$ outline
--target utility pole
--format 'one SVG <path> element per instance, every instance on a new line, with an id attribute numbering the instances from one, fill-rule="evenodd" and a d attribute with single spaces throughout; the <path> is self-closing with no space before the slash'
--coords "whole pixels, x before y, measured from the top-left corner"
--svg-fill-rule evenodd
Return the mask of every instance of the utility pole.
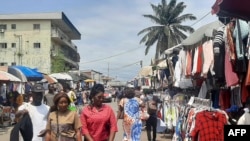
<path id="1" fill-rule="evenodd" d="M 18 65 L 22 65 L 22 54 L 23 56 L 22 51 L 22 35 L 20 35 L 14 34 L 14 36 L 18 38 L 19 44 L 17 56 L 18 56 Z"/>
<path id="2" fill-rule="evenodd" d="M 108 80 L 109 78 L 109 61 L 108 63 Z"/>

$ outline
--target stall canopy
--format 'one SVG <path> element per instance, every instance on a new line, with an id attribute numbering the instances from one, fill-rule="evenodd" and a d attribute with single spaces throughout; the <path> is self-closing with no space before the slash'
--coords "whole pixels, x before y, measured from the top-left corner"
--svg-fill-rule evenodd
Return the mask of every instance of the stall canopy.
<path id="1" fill-rule="evenodd" d="M 38 72 L 37 69 L 33 69 L 28 67 L 22 66 L 10 66 L 13 68 L 19 69 L 26 77 L 28 81 L 39 81 L 43 79 L 43 77 L 42 73 Z"/>
<path id="2" fill-rule="evenodd" d="M 245 20 L 250 20 L 250 7 L 249 9 L 250 4 L 250 0 L 216 0 L 215 4 L 212 7 L 212 14 L 216 14 L 220 17 L 228 17 L 239 18 Z"/>
<path id="3" fill-rule="evenodd" d="M 139 72 L 139 76 L 145 77 L 146 76 L 152 76 L 153 74 L 152 66 L 144 66 L 144 68 L 143 66 Z"/>
<path id="4" fill-rule="evenodd" d="M 73 80 L 71 76 L 69 74 L 65 73 L 54 73 L 49 75 L 51 76 L 58 80 L 65 80 L 72 81 Z"/>
<path id="5" fill-rule="evenodd" d="M 222 25 L 224 24 L 219 21 L 215 21 L 210 23 L 209 23 L 199 28 L 194 32 L 188 36 L 185 40 L 183 40 L 181 44 L 184 46 L 195 46 L 203 41 L 204 39 L 213 37 L 213 33 L 215 29 L 216 31 L 219 27 L 224 26 Z"/>
<path id="6" fill-rule="evenodd" d="M 15 76 L 9 73 L 4 71 L 0 71 L 0 80 L 3 81 L 19 82 L 21 82 L 21 80 Z"/>

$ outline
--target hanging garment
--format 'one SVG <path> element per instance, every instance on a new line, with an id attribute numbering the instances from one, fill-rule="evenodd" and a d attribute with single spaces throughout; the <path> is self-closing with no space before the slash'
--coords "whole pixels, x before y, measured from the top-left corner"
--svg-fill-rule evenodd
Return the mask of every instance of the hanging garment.
<path id="1" fill-rule="evenodd" d="M 203 50 L 202 46 L 199 46 L 198 49 L 198 55 L 197 66 L 196 73 L 199 74 L 203 71 L 202 70 L 203 65 L 202 67 L 203 63 Z"/>
<path id="2" fill-rule="evenodd" d="M 225 64 L 224 62 L 225 68 L 225 75 L 226 83 L 227 87 L 234 86 L 238 84 L 239 83 L 239 79 L 236 73 L 233 71 L 232 64 L 229 57 L 229 53 L 227 50 L 225 53 Z"/>
<path id="3" fill-rule="evenodd" d="M 224 64 L 225 54 L 225 41 L 226 31 L 225 26 L 218 28 L 216 35 L 215 36 L 215 37 L 213 45 L 214 55 L 214 69 L 213 69 L 215 73 L 214 75 L 219 81 L 223 81 L 225 76 L 224 71 L 224 65 L 221 64 Z"/>
<path id="4" fill-rule="evenodd" d="M 229 108 L 231 106 L 230 101 L 231 98 L 230 91 L 229 89 L 221 89 L 220 92 L 219 97 L 219 101 L 220 109 L 224 110 Z"/>
<path id="5" fill-rule="evenodd" d="M 213 41 L 211 40 L 208 41 L 203 44 L 203 55 L 204 59 L 202 73 L 205 78 L 206 78 L 208 71 L 213 69 L 214 60 L 213 55 L 214 57 L 213 48 Z"/>
<path id="6" fill-rule="evenodd" d="M 242 60 L 244 57 L 244 52 L 245 52 L 244 48 L 245 48 L 243 44 L 242 40 L 248 36 L 249 31 L 249 27 L 247 23 L 248 22 L 246 22 L 242 20 L 237 19 L 236 22 L 236 23 L 233 35 L 235 37 L 236 41 L 236 47 L 237 59 Z"/>
<path id="7" fill-rule="evenodd" d="M 187 51 L 186 60 L 186 70 L 185 74 L 186 76 L 190 76 L 192 72 L 192 51 L 190 50 Z"/>
<path id="8" fill-rule="evenodd" d="M 250 86 L 250 60 L 248 60 L 248 67 L 245 81 L 244 85 L 246 86 Z"/>

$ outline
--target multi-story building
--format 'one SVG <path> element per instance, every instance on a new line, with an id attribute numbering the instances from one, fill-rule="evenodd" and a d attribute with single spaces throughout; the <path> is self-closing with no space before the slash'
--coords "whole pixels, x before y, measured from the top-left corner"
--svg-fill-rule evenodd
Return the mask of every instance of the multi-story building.
<path id="1" fill-rule="evenodd" d="M 0 14 L 0 66 L 11 65 L 20 65 L 27 66 L 33 68 L 37 68 L 41 72 L 49 74 L 52 70 L 52 62 L 60 55 L 63 61 L 64 68 L 75 69 L 79 69 L 80 56 L 77 50 L 77 46 L 71 40 L 81 40 L 81 34 L 66 16 L 62 11 L 57 13 L 39 13 L 17 14 L 8 14 L 4 15 Z"/>

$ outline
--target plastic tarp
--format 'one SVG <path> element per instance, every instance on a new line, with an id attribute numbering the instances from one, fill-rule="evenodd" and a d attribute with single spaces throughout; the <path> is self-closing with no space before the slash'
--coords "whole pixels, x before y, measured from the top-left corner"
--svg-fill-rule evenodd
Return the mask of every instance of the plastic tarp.
<path id="1" fill-rule="evenodd" d="M 188 36 L 185 40 L 183 40 L 181 44 L 184 46 L 191 46 L 201 43 L 204 38 L 213 37 L 213 33 L 215 29 L 216 31 L 219 27 L 224 26 L 222 25 L 224 24 L 219 21 L 214 21 L 216 22 L 212 22 L 205 25 L 199 28 L 194 32 Z"/>
<path id="2" fill-rule="evenodd" d="M 20 70 L 26 77 L 28 81 L 39 81 L 43 79 L 44 78 L 42 73 L 38 72 L 37 69 L 33 69 L 28 67 L 22 66 L 13 66 L 11 67 L 16 68 Z"/>

